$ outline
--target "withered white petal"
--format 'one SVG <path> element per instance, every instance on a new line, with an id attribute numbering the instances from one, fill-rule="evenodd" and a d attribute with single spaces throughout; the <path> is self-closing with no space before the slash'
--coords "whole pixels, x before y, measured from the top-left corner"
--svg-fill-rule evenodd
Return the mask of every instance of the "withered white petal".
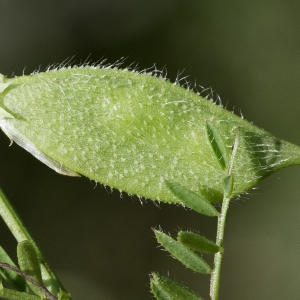
<path id="1" fill-rule="evenodd" d="M 0 114 L 0 127 L 3 131 L 8 137 L 11 141 L 11 144 L 13 141 L 17 144 L 32 154 L 32 155 L 52 169 L 61 174 L 69 176 L 81 176 L 76 172 L 72 171 L 62 164 L 54 160 L 42 152 L 28 139 L 17 130 L 10 121 L 10 120 L 5 118 L 1 118 L 1 113 L 6 110 L 1 109 Z"/>

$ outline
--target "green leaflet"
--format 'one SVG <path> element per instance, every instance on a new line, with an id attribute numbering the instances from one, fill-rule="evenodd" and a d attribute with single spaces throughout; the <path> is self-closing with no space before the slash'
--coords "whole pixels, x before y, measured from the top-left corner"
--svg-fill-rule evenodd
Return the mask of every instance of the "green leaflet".
<path id="1" fill-rule="evenodd" d="M 95 67 L 75 67 L 8 79 L 0 76 L 0 126 L 7 135 L 42 161 L 59 172 L 68 175 L 77 176 L 81 174 L 109 186 L 134 194 L 155 200 L 178 203 L 177 199 L 164 184 L 164 178 L 178 182 L 183 186 L 197 194 L 202 194 L 211 202 L 222 201 L 224 173 L 211 147 L 206 131 L 206 123 L 222 137 L 224 148 L 218 146 L 221 154 L 232 146 L 236 135 L 237 128 L 240 128 L 240 139 L 232 172 L 235 179 L 233 197 L 249 189 L 263 178 L 284 167 L 299 163 L 299 148 L 292 144 L 282 141 L 200 96 L 162 78 L 126 70 Z"/>
<path id="2" fill-rule="evenodd" d="M 219 216 L 220 213 L 214 208 L 210 202 L 203 198 L 188 190 L 184 187 L 182 186 L 178 183 L 169 181 L 166 178 L 165 181 L 166 185 L 175 196 L 186 206 L 198 212 L 199 213 L 204 215 L 213 217 L 214 216 Z"/>
<path id="3" fill-rule="evenodd" d="M 209 253 L 215 253 L 219 252 L 223 253 L 224 249 L 223 248 L 218 246 L 213 242 L 209 240 L 204 237 L 194 233 L 186 231 L 179 231 L 178 233 L 177 240 L 181 243 L 187 247 L 200 252 Z"/>
<path id="4" fill-rule="evenodd" d="M 181 285 L 180 284 L 160 275 L 155 273 L 154 272 L 151 276 L 151 289 L 153 293 L 157 300 L 205 300 L 189 289 Z"/>
<path id="5" fill-rule="evenodd" d="M 185 266 L 196 272 L 204 274 L 210 274 L 211 270 L 210 266 L 200 257 L 188 248 L 168 235 L 160 231 L 154 230 L 155 234 L 158 241 L 166 250 Z"/>
<path id="6" fill-rule="evenodd" d="M 222 169 L 225 170 L 228 168 L 229 162 L 229 156 L 228 152 L 229 152 L 223 140 L 218 131 L 211 122 L 207 121 L 206 124 L 206 129 L 209 141 L 212 149 Z"/>

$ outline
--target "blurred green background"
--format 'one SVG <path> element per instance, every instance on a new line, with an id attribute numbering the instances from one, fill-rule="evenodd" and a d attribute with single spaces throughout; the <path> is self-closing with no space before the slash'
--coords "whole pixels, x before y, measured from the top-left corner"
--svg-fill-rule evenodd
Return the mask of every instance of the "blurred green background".
<path id="1" fill-rule="evenodd" d="M 9 76 L 27 74 L 74 56 L 77 64 L 87 59 L 94 62 L 104 57 L 110 63 L 127 56 L 125 66 L 136 61 L 141 69 L 155 65 L 161 69 L 166 67 L 169 79 L 174 80 L 178 72 L 184 71 L 190 81 L 215 90 L 229 109 L 239 114 L 277 136 L 299 144 L 300 88 L 300 2 L 295 0 L 241 1 L 232 0 L 226 1 L 133 0 L 37 1 L 32 0 L 14 1 L 1 0 L 0 5 L 0 73 Z M 209 277 L 193 274 L 157 247 L 151 228 L 161 225 L 163 229 L 175 235 L 178 229 L 195 229 L 207 237 L 215 239 L 215 221 L 179 207 L 162 204 L 158 208 L 150 201 L 140 203 L 138 199 L 107 190 L 102 186 L 85 178 L 70 178 L 59 175 L 41 163 L 17 145 L 9 146 L 9 139 L 0 133 L 0 185 L 11 200 L 53 267 L 75 299 L 133 300 L 138 299 L 153 299 L 149 289 L 149 272 L 158 271 L 189 286 L 208 300 Z M 222 268 L 220 299 L 274 299 L 300 299 L 300 260 L 298 255 L 300 247 L 299 213 L 300 207 L 300 167 L 293 167 L 273 175 L 248 194 L 231 204 L 226 228 L 225 243 L 226 251 Z M 0 227 L 0 243 L 14 256 L 16 244 L 2 221 Z"/>

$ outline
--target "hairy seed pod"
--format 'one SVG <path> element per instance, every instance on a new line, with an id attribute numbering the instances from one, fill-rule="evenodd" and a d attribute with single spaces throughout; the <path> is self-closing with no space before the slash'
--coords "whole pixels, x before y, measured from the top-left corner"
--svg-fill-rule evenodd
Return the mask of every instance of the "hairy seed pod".
<path id="1" fill-rule="evenodd" d="M 217 160 L 212 150 L 206 134 L 206 123 L 212 124 L 220 134 L 226 146 L 231 149 L 239 127 L 239 142 L 232 171 L 235 179 L 232 195 L 237 195 L 249 189 L 263 178 L 284 167 L 299 163 L 300 150 L 297 146 L 278 139 L 201 96 L 180 86 L 171 83 L 162 78 L 127 70 L 95 67 L 72 67 L 9 79 L 0 76 L 0 126 L 7 136 L 42 161 L 60 173 L 73 176 L 80 174 L 104 184 L 126 192 L 155 200 L 170 202 L 179 202 L 164 184 L 164 178 L 172 180 L 213 202 L 222 200 L 224 171 Z"/>

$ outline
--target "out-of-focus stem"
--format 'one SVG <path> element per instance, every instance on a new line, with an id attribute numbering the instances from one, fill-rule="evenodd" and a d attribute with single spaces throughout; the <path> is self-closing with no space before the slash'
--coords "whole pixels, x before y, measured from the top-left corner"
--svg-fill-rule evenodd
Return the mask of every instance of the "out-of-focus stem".
<path id="1" fill-rule="evenodd" d="M 19 243 L 25 240 L 27 240 L 33 243 L 36 252 L 39 258 L 41 265 L 41 269 L 43 281 L 45 283 L 45 287 L 54 295 L 58 295 L 60 289 L 65 291 L 64 287 L 60 281 L 50 268 L 45 259 L 42 253 L 38 247 L 35 243 L 32 237 L 22 222 L 20 218 L 0 188 L 0 214 L 6 224 L 17 241 Z"/>

